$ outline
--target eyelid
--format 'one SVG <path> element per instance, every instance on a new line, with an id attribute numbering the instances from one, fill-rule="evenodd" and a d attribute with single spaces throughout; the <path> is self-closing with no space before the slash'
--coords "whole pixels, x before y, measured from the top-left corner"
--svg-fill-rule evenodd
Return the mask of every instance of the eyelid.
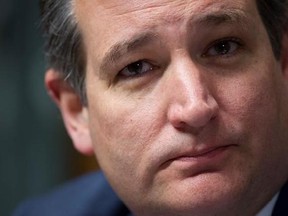
<path id="1" fill-rule="evenodd" d="M 119 71 L 119 74 L 123 76 L 129 77 L 130 76 L 135 76 L 144 74 L 152 70 L 153 70 L 153 65 L 147 61 L 143 60 L 139 60 L 134 62 L 133 62 L 129 64 Z M 132 71 L 131 73 L 130 71 L 131 75 L 125 74 L 125 71 L 126 69 L 128 74 L 129 72 L 129 67 L 130 67 L 135 64 L 136 66 L 137 62 L 139 65 L 140 63 L 143 64 L 149 64 L 148 69 L 145 69 L 145 71 L 140 73 L 135 72 L 134 75 Z"/>
<path id="2" fill-rule="evenodd" d="M 203 54 L 201 54 L 201 57 L 209 57 L 211 56 L 207 55 L 208 51 L 216 45 L 222 42 L 232 42 L 236 43 L 239 47 L 240 49 L 243 45 L 243 41 L 240 39 L 236 37 L 225 37 L 227 38 L 222 38 L 215 41 L 214 41 L 207 46 L 207 48 L 205 48 Z"/>
<path id="3" fill-rule="evenodd" d="M 140 59 L 138 60 L 137 60 L 127 64 L 126 65 L 125 67 L 122 67 L 122 69 L 118 71 L 117 76 L 117 77 L 121 79 L 121 78 L 126 79 L 134 78 L 144 76 L 149 73 L 151 72 L 149 71 L 157 70 L 159 67 L 155 64 L 149 60 L 145 59 Z M 137 73 L 129 75 L 127 75 L 123 74 L 123 71 L 128 69 L 128 67 L 134 64 L 138 63 L 139 62 L 143 64 L 150 64 L 149 69 L 141 73 Z"/>

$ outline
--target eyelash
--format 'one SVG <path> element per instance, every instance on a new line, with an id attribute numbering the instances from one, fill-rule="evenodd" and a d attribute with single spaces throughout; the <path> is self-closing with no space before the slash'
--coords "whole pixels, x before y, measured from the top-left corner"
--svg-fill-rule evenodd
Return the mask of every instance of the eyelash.
<path id="1" fill-rule="evenodd" d="M 238 38 L 232 37 L 228 37 L 230 38 L 225 38 L 214 41 L 206 48 L 204 52 L 201 56 L 201 57 L 206 58 L 211 58 L 209 57 L 219 58 L 223 57 L 227 58 L 231 56 L 239 50 L 243 45 L 242 41 Z M 143 76 L 150 71 L 154 70 L 156 67 L 156 69 L 158 68 L 147 60 L 143 59 L 141 59 L 136 61 L 129 64 L 119 71 L 118 76 L 118 77 L 123 78 L 130 78 L 128 77 L 134 78 Z M 225 43 L 229 44 L 229 47 L 225 47 L 231 49 L 231 45 L 237 46 L 232 51 L 232 53 L 231 54 L 228 50 L 227 53 L 217 53 L 217 51 L 216 50 L 216 54 L 208 54 L 209 51 L 214 48 L 215 49 L 217 45 L 221 45 L 221 42 L 225 50 L 224 43 Z M 142 72 L 129 71 L 129 67 L 132 67 L 132 71 L 133 70 L 133 66 L 140 67 L 140 71 L 144 67 L 146 66 L 146 69 Z M 222 47 L 217 47 L 220 48 Z"/>
<path id="2" fill-rule="evenodd" d="M 243 42 L 238 38 L 233 37 L 229 37 L 229 38 L 220 39 L 212 42 L 205 50 L 201 57 L 207 58 L 208 57 L 229 57 L 235 53 L 242 47 L 243 47 Z M 216 45 L 221 45 L 222 42 L 224 46 L 224 43 L 230 43 L 229 46 L 232 44 L 238 46 L 231 52 L 233 53 L 222 53 L 224 54 L 219 53 L 214 55 L 214 54 L 211 55 L 207 54 L 211 49 L 216 48 Z M 230 46 L 229 48 L 231 48 Z"/>
<path id="3" fill-rule="evenodd" d="M 122 69 L 118 74 L 119 76 L 124 77 L 138 77 L 144 75 L 148 72 L 154 70 L 156 67 L 147 60 L 139 60 L 129 64 Z M 140 71 L 144 67 L 146 66 L 146 69 L 142 72 L 135 72 L 135 70 L 131 72 L 130 70 L 131 75 L 127 74 L 129 73 L 129 67 L 134 67 L 132 66 L 136 67 L 140 67 Z M 133 69 L 134 68 L 130 68 L 131 69 Z"/>

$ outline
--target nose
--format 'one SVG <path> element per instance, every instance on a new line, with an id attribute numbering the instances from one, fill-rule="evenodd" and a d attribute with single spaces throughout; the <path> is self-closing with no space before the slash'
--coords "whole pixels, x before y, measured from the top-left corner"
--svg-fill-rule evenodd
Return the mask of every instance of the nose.
<path id="1" fill-rule="evenodd" d="M 186 62 L 182 61 L 174 66 L 171 72 L 171 75 L 169 79 L 169 83 L 171 92 L 169 94 L 171 96 L 167 114 L 168 116 L 168 121 L 176 128 L 180 130 L 188 130 L 193 132 L 198 133 L 210 122 L 215 118 L 218 112 L 219 108 L 218 104 L 216 100 L 213 96 L 209 89 L 211 89 L 209 83 L 212 84 L 207 77 L 204 72 L 198 69 L 196 65 L 191 62 Z"/>

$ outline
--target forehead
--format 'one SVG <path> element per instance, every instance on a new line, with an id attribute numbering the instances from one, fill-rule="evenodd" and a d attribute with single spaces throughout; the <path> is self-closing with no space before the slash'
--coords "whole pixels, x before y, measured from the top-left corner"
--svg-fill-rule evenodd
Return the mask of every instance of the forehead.
<path id="1" fill-rule="evenodd" d="M 258 14 L 256 1 L 246 0 L 75 0 L 75 15 L 87 47 L 92 49 L 87 43 L 93 44 L 98 47 L 93 47 L 94 51 L 102 50 L 93 55 L 100 55 L 111 45 L 120 40 L 124 40 L 134 34 L 146 31 L 161 33 L 164 28 L 168 29 L 171 25 L 180 23 L 185 24 L 184 29 L 188 25 L 192 26 L 196 23 L 204 19 L 212 20 L 216 17 L 220 21 L 225 18 L 234 19 L 249 17 L 251 22 L 255 21 Z M 242 19 L 242 24 L 248 21 L 243 19 Z M 211 22 L 215 24 L 217 22 Z"/>
<path id="2" fill-rule="evenodd" d="M 209 13 L 225 12 L 229 13 L 232 11 L 237 11 L 244 14 L 249 14 L 254 17 L 257 12 L 256 1 L 246 0 L 87 0 L 75 0 L 75 14 L 80 27 L 84 31 L 88 29 L 95 32 L 95 36 L 103 34 L 107 34 L 112 27 L 115 32 L 124 31 L 123 26 L 128 24 L 130 29 L 132 27 L 141 29 L 146 28 L 154 29 L 152 27 L 179 22 L 180 22 L 186 19 L 192 20 Z"/>
<path id="3" fill-rule="evenodd" d="M 252 0 L 88 0 L 75 0 L 76 15 L 79 19 L 88 17 L 93 18 L 97 18 L 97 20 L 107 20 L 108 16 L 111 20 L 115 19 L 120 20 L 125 17 L 132 21 L 138 16 L 136 15 L 142 15 L 140 17 L 144 22 L 144 18 L 157 16 L 163 19 L 168 21 L 172 21 L 180 19 L 188 15 L 193 16 L 198 14 L 207 12 L 211 11 L 235 9 L 243 10 L 247 10 L 256 5 L 256 1 Z"/>

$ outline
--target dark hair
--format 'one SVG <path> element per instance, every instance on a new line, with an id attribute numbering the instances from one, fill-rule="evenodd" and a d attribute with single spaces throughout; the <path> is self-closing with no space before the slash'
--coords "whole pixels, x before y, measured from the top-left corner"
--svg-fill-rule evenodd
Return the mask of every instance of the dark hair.
<path id="1" fill-rule="evenodd" d="M 74 15 L 74 0 L 40 0 L 43 34 L 45 41 L 45 51 L 48 62 L 48 67 L 53 68 L 60 72 L 65 80 L 69 83 L 80 96 L 83 104 L 87 105 L 85 86 L 85 52 L 82 45 L 81 35 L 77 25 L 77 21 Z M 287 4 L 288 0 L 256 0 L 259 13 L 268 33 L 275 57 L 279 59 L 281 52 L 281 43 L 283 34 L 287 27 L 286 28 L 288 17 L 288 8 Z"/>
<path id="2" fill-rule="evenodd" d="M 283 34 L 287 31 L 288 17 L 288 1 L 286 0 L 256 0 L 257 5 L 259 13 L 263 22 L 270 39 L 271 44 L 274 52 L 275 57 L 279 60 L 281 53 L 281 47 Z"/>
<path id="3" fill-rule="evenodd" d="M 45 50 L 45 54 L 48 62 L 48 67 L 59 71 L 63 77 L 79 95 L 83 103 L 86 104 L 85 77 L 85 53 L 82 44 L 81 35 L 77 26 L 77 22 L 74 13 L 74 9 L 73 0 L 40 0 L 41 18 L 41 25 L 43 32 Z"/>

